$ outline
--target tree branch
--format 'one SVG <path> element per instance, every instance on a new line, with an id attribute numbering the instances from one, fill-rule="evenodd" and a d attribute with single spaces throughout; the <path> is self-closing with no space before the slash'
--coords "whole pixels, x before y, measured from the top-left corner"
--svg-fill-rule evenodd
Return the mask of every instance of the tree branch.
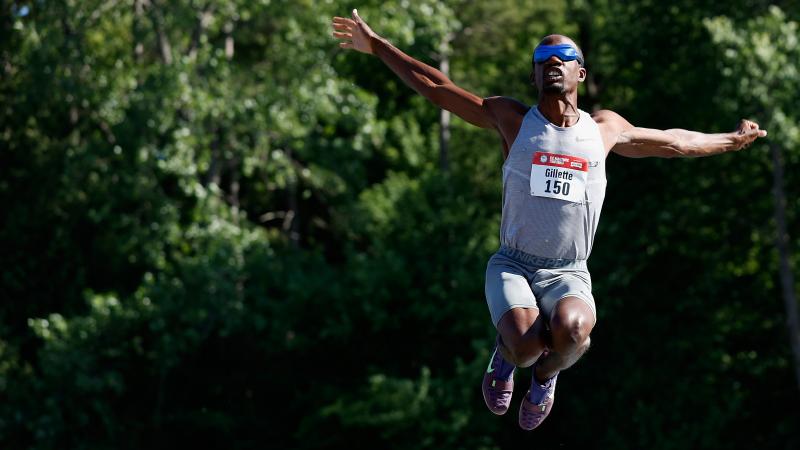
<path id="1" fill-rule="evenodd" d="M 173 61 L 172 52 L 172 47 L 168 37 L 164 29 L 164 18 L 155 2 L 150 2 L 147 0 L 142 0 L 150 4 L 150 16 L 154 26 L 158 40 L 159 52 L 162 62 L 166 65 L 171 65 Z"/>
<path id="2" fill-rule="evenodd" d="M 225 55 L 228 60 L 232 59 L 234 55 L 234 39 L 232 35 L 233 27 L 233 22 L 229 21 L 224 25 L 225 45 Z"/>
<path id="3" fill-rule="evenodd" d="M 134 41 L 133 51 L 134 53 L 134 59 L 137 63 L 141 63 L 144 47 L 142 43 L 139 39 L 142 33 L 140 33 L 142 16 L 144 15 L 144 2 L 147 0 L 134 0 L 134 15 L 132 23 L 132 34 Z"/>
<path id="4" fill-rule="evenodd" d="M 186 53 L 187 56 L 192 59 L 196 58 L 200 43 L 213 17 L 214 7 L 211 1 L 208 1 L 197 15 L 197 22 L 193 32 L 191 41 Z"/>

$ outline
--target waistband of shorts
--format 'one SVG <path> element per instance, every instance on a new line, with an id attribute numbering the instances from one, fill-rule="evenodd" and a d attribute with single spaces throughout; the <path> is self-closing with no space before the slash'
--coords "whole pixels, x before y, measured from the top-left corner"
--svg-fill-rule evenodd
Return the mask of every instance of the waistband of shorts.
<path id="1" fill-rule="evenodd" d="M 525 264 L 531 265 L 543 269 L 555 269 L 559 268 L 578 269 L 587 270 L 587 260 L 583 259 L 582 260 L 559 258 L 547 258 L 534 255 L 501 244 L 498 253 Z"/>

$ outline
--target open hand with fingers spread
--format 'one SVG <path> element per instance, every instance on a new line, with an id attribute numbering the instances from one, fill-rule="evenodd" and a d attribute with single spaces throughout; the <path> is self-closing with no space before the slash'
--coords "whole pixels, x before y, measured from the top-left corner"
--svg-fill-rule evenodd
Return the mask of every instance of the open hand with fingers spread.
<path id="1" fill-rule="evenodd" d="M 355 8 L 352 13 L 352 18 L 334 17 L 332 21 L 332 25 L 334 30 L 333 35 L 336 38 L 342 40 L 339 44 L 340 48 L 353 49 L 363 53 L 374 54 L 372 46 L 372 40 L 378 37 L 360 17 Z"/>
<path id="2" fill-rule="evenodd" d="M 767 136 L 767 131 L 759 129 L 759 125 L 755 122 L 746 119 L 742 119 L 739 124 L 739 125 L 735 131 L 736 134 L 737 150 L 749 147 L 757 138 Z"/>

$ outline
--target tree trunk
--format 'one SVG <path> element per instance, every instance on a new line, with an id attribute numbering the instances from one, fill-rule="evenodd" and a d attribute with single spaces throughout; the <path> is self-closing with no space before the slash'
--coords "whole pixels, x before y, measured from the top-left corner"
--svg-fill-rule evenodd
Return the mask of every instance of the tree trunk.
<path id="1" fill-rule="evenodd" d="M 165 29 L 164 17 L 160 9 L 162 6 L 154 2 L 150 2 L 150 9 L 151 17 L 157 37 L 159 52 L 162 62 L 166 65 L 171 65 L 173 61 L 172 52 L 172 47 Z"/>
<path id="2" fill-rule="evenodd" d="M 288 233 L 289 241 L 294 248 L 298 248 L 300 240 L 299 223 L 299 215 L 298 188 L 298 174 L 295 172 L 289 174 L 287 189 L 288 199 L 288 210 L 285 217 L 283 225 L 284 232 Z M 294 156 L 291 148 L 286 148 L 286 155 L 289 161 L 293 161 Z M 296 171 L 293 167 L 291 170 Z"/>
<path id="3" fill-rule="evenodd" d="M 219 127 L 214 128 L 213 138 L 210 144 L 210 158 L 209 167 L 202 182 L 205 187 L 207 187 L 212 184 L 213 184 L 220 188 L 221 182 L 221 167 L 222 152 L 221 148 L 222 144 L 222 137 Z"/>
<path id="4" fill-rule="evenodd" d="M 228 60 L 232 59 L 234 55 L 234 39 L 232 35 L 233 27 L 233 22 L 228 22 L 224 25 L 225 45 L 225 55 Z"/>
<path id="5" fill-rule="evenodd" d="M 142 31 L 142 17 L 144 14 L 144 9 L 143 0 L 134 0 L 134 16 L 132 26 L 132 34 L 134 41 L 134 46 L 133 50 L 134 54 L 134 59 L 138 65 L 142 62 L 142 56 L 144 51 L 144 47 L 141 41 Z"/>
<path id="6" fill-rule="evenodd" d="M 773 188 L 776 228 L 776 244 L 780 261 L 780 278 L 787 319 L 787 324 L 794 361 L 795 376 L 798 388 L 800 391 L 800 320 L 798 316 L 798 308 L 795 290 L 795 283 L 792 271 L 788 235 L 785 216 L 786 204 L 785 194 L 783 188 L 783 167 L 780 147 L 775 143 L 770 143 L 770 149 L 772 158 L 774 183 Z"/>
<path id="7" fill-rule="evenodd" d="M 240 157 L 231 157 L 227 163 L 227 168 L 230 178 L 228 186 L 227 195 L 228 203 L 235 209 L 236 215 L 234 218 L 234 222 L 238 225 L 238 214 L 240 207 L 240 200 L 239 196 L 240 188 Z"/>
<path id="8" fill-rule="evenodd" d="M 448 152 L 450 137 L 450 112 L 444 109 L 440 109 L 440 133 L 439 137 L 440 149 L 440 169 L 446 173 L 449 169 L 449 159 Z M 452 34 L 447 34 L 443 39 L 441 44 L 439 53 L 440 57 L 440 65 L 439 69 L 446 77 L 450 78 L 449 67 L 449 62 L 450 44 L 453 38 Z"/>

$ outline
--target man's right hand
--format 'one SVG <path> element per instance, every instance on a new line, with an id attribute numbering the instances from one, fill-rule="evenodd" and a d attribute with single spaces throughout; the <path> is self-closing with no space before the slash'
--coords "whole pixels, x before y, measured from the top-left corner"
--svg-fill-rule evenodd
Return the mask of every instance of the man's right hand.
<path id="1" fill-rule="evenodd" d="M 352 19 L 340 17 L 334 17 L 332 23 L 334 29 L 333 36 L 342 41 L 338 44 L 341 48 L 352 49 L 369 54 L 375 53 L 371 44 L 373 39 L 379 37 L 370 28 L 359 16 L 355 8 L 352 13 Z"/>

